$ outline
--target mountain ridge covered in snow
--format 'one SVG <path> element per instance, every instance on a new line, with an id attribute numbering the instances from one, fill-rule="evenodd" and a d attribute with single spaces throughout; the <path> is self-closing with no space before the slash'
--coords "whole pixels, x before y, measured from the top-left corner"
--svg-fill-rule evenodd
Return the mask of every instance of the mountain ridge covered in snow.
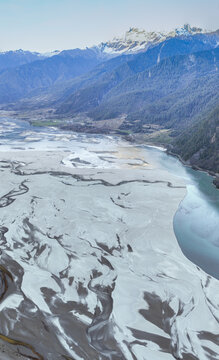
<path id="1" fill-rule="evenodd" d="M 198 27 L 192 27 L 188 24 L 186 24 L 182 27 L 180 27 L 168 32 L 169 31 L 147 31 L 143 29 L 136 27 L 131 27 L 121 36 L 117 36 L 110 40 L 91 47 L 87 47 L 81 50 L 91 49 L 99 53 L 103 53 L 106 55 L 116 55 L 141 52 L 146 50 L 151 46 L 158 44 L 164 41 L 172 38 L 193 36 L 194 35 L 207 34 L 214 33 L 214 31 L 208 30 L 203 29 Z M 10 55 L 8 54 L 25 55 L 32 54 L 40 59 L 50 57 L 61 54 L 64 50 L 57 50 L 45 52 L 31 51 L 20 49 L 16 50 L 0 51 L 0 55 Z M 67 49 L 67 51 L 72 50 L 73 49 Z"/>
<path id="2" fill-rule="evenodd" d="M 97 46 L 102 52 L 110 54 L 123 54 L 141 52 L 147 50 L 151 46 L 158 44 L 164 41 L 172 38 L 181 37 L 186 37 L 196 35 L 211 33 L 211 31 L 202 29 L 197 27 L 192 27 L 188 24 L 185 24 L 183 27 L 175 29 L 169 32 L 160 32 L 152 31 L 148 32 L 143 29 L 140 29 L 135 27 L 131 27 L 123 36 L 119 37 L 114 37 L 112 41 L 103 42 Z"/>

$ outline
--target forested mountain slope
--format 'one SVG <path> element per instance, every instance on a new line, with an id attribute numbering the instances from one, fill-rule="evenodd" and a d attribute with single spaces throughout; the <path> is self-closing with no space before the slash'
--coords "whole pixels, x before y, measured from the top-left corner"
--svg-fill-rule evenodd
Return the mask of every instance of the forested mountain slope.
<path id="1" fill-rule="evenodd" d="M 101 77 L 97 81 L 93 80 L 88 86 L 83 85 L 81 89 L 74 91 L 58 108 L 57 113 L 64 114 L 74 115 L 80 112 L 87 112 L 90 117 L 95 120 L 110 119 L 126 114 L 127 120 L 122 126 L 132 129 L 140 131 L 144 124 L 153 123 L 175 128 L 187 126 L 193 119 L 210 106 L 214 105 L 217 100 L 219 92 L 218 72 L 219 64 L 219 48 L 213 50 L 195 53 L 191 55 L 176 56 L 167 58 L 139 73 L 135 73 L 129 64 L 133 62 L 133 59 Z"/>
<path id="2" fill-rule="evenodd" d="M 83 74 L 91 70 L 98 64 L 104 60 L 103 56 L 95 51 L 88 49 L 82 50 L 76 49 L 74 50 L 64 51 L 57 55 L 39 60 L 34 61 L 27 64 L 3 71 L 0 75 L 0 104 L 4 104 L 17 101 L 20 99 L 25 98 L 30 93 L 37 89 L 39 93 L 45 88 L 74 78 Z"/>
<path id="3" fill-rule="evenodd" d="M 189 162 L 192 165 L 212 171 L 219 173 L 219 100 L 216 107 L 200 121 L 199 121 L 181 134 L 175 141 L 173 145 L 174 151 L 181 156 L 184 160 Z"/>

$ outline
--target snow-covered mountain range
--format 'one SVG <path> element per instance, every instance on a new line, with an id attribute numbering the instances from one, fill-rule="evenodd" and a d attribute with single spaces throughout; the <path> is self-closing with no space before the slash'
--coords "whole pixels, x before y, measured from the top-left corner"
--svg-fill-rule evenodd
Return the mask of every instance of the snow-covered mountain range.
<path id="1" fill-rule="evenodd" d="M 155 45 L 164 41 L 171 38 L 180 37 L 186 37 L 198 34 L 210 33 L 210 31 L 204 30 L 200 28 L 195 27 L 191 27 L 189 24 L 185 24 L 182 28 L 176 28 L 175 30 L 168 32 L 148 32 L 144 30 L 133 27 L 128 30 L 124 35 L 120 37 L 116 37 L 112 40 L 104 43 L 99 44 L 98 47 L 102 52 L 110 54 L 134 53 L 146 50 L 150 45 Z"/>
<path id="2" fill-rule="evenodd" d="M 110 55 L 114 56 L 115 55 L 130 53 L 135 53 L 147 50 L 151 46 L 158 44 L 168 39 L 180 37 L 186 37 L 201 34 L 206 34 L 212 32 L 196 27 L 192 27 L 188 24 L 185 24 L 183 27 L 175 29 L 169 32 L 158 32 L 154 31 L 148 32 L 146 30 L 137 28 L 132 26 L 124 35 L 116 37 L 106 42 L 103 42 L 90 48 L 92 50 L 99 54 Z M 17 56 L 27 56 L 31 55 L 35 56 L 36 60 L 54 56 L 58 55 L 63 53 L 63 51 L 57 50 L 52 51 L 43 53 L 26 51 L 21 49 L 13 51 L 0 51 L 0 55 L 10 56 L 13 54 Z"/>

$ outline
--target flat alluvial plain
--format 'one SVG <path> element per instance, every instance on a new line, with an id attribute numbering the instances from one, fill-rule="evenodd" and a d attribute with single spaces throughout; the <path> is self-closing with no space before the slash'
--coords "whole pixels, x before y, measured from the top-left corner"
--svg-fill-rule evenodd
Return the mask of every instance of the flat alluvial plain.
<path id="1" fill-rule="evenodd" d="M 1 283 L 0 306 L 0 355 L 6 359 L 27 358 L 40 360 L 79 359 L 171 360 L 175 359 L 200 360 L 218 359 L 219 282 L 185 257 L 180 248 L 173 230 L 173 220 L 181 201 L 186 197 L 186 172 L 181 164 L 181 173 L 174 173 L 171 168 L 160 165 L 159 158 L 162 150 L 142 147 L 127 143 L 116 137 L 78 134 L 63 132 L 57 129 L 34 129 L 22 122 L 15 122 L 11 127 L 6 119 L 1 121 L 0 158 L 0 242 L 1 256 L 0 265 Z"/>

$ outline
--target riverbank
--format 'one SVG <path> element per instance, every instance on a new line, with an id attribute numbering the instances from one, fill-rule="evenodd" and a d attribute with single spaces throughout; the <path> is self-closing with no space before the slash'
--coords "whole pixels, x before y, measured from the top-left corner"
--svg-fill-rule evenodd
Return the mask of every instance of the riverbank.
<path id="1" fill-rule="evenodd" d="M 131 143 L 147 145 L 157 147 L 162 147 L 167 153 L 167 154 L 175 157 L 178 158 L 183 165 L 197 171 L 201 171 L 206 173 L 213 177 L 213 183 L 218 190 L 219 188 L 219 174 L 213 171 L 208 170 L 204 168 L 195 165 L 191 165 L 189 161 L 185 161 L 180 155 L 176 153 L 172 150 L 170 145 L 162 142 L 153 142 L 155 141 L 150 142 L 142 140 L 142 136 L 140 136 L 135 134 L 131 134 L 126 136 L 122 136 L 125 140 L 130 142 Z"/>

